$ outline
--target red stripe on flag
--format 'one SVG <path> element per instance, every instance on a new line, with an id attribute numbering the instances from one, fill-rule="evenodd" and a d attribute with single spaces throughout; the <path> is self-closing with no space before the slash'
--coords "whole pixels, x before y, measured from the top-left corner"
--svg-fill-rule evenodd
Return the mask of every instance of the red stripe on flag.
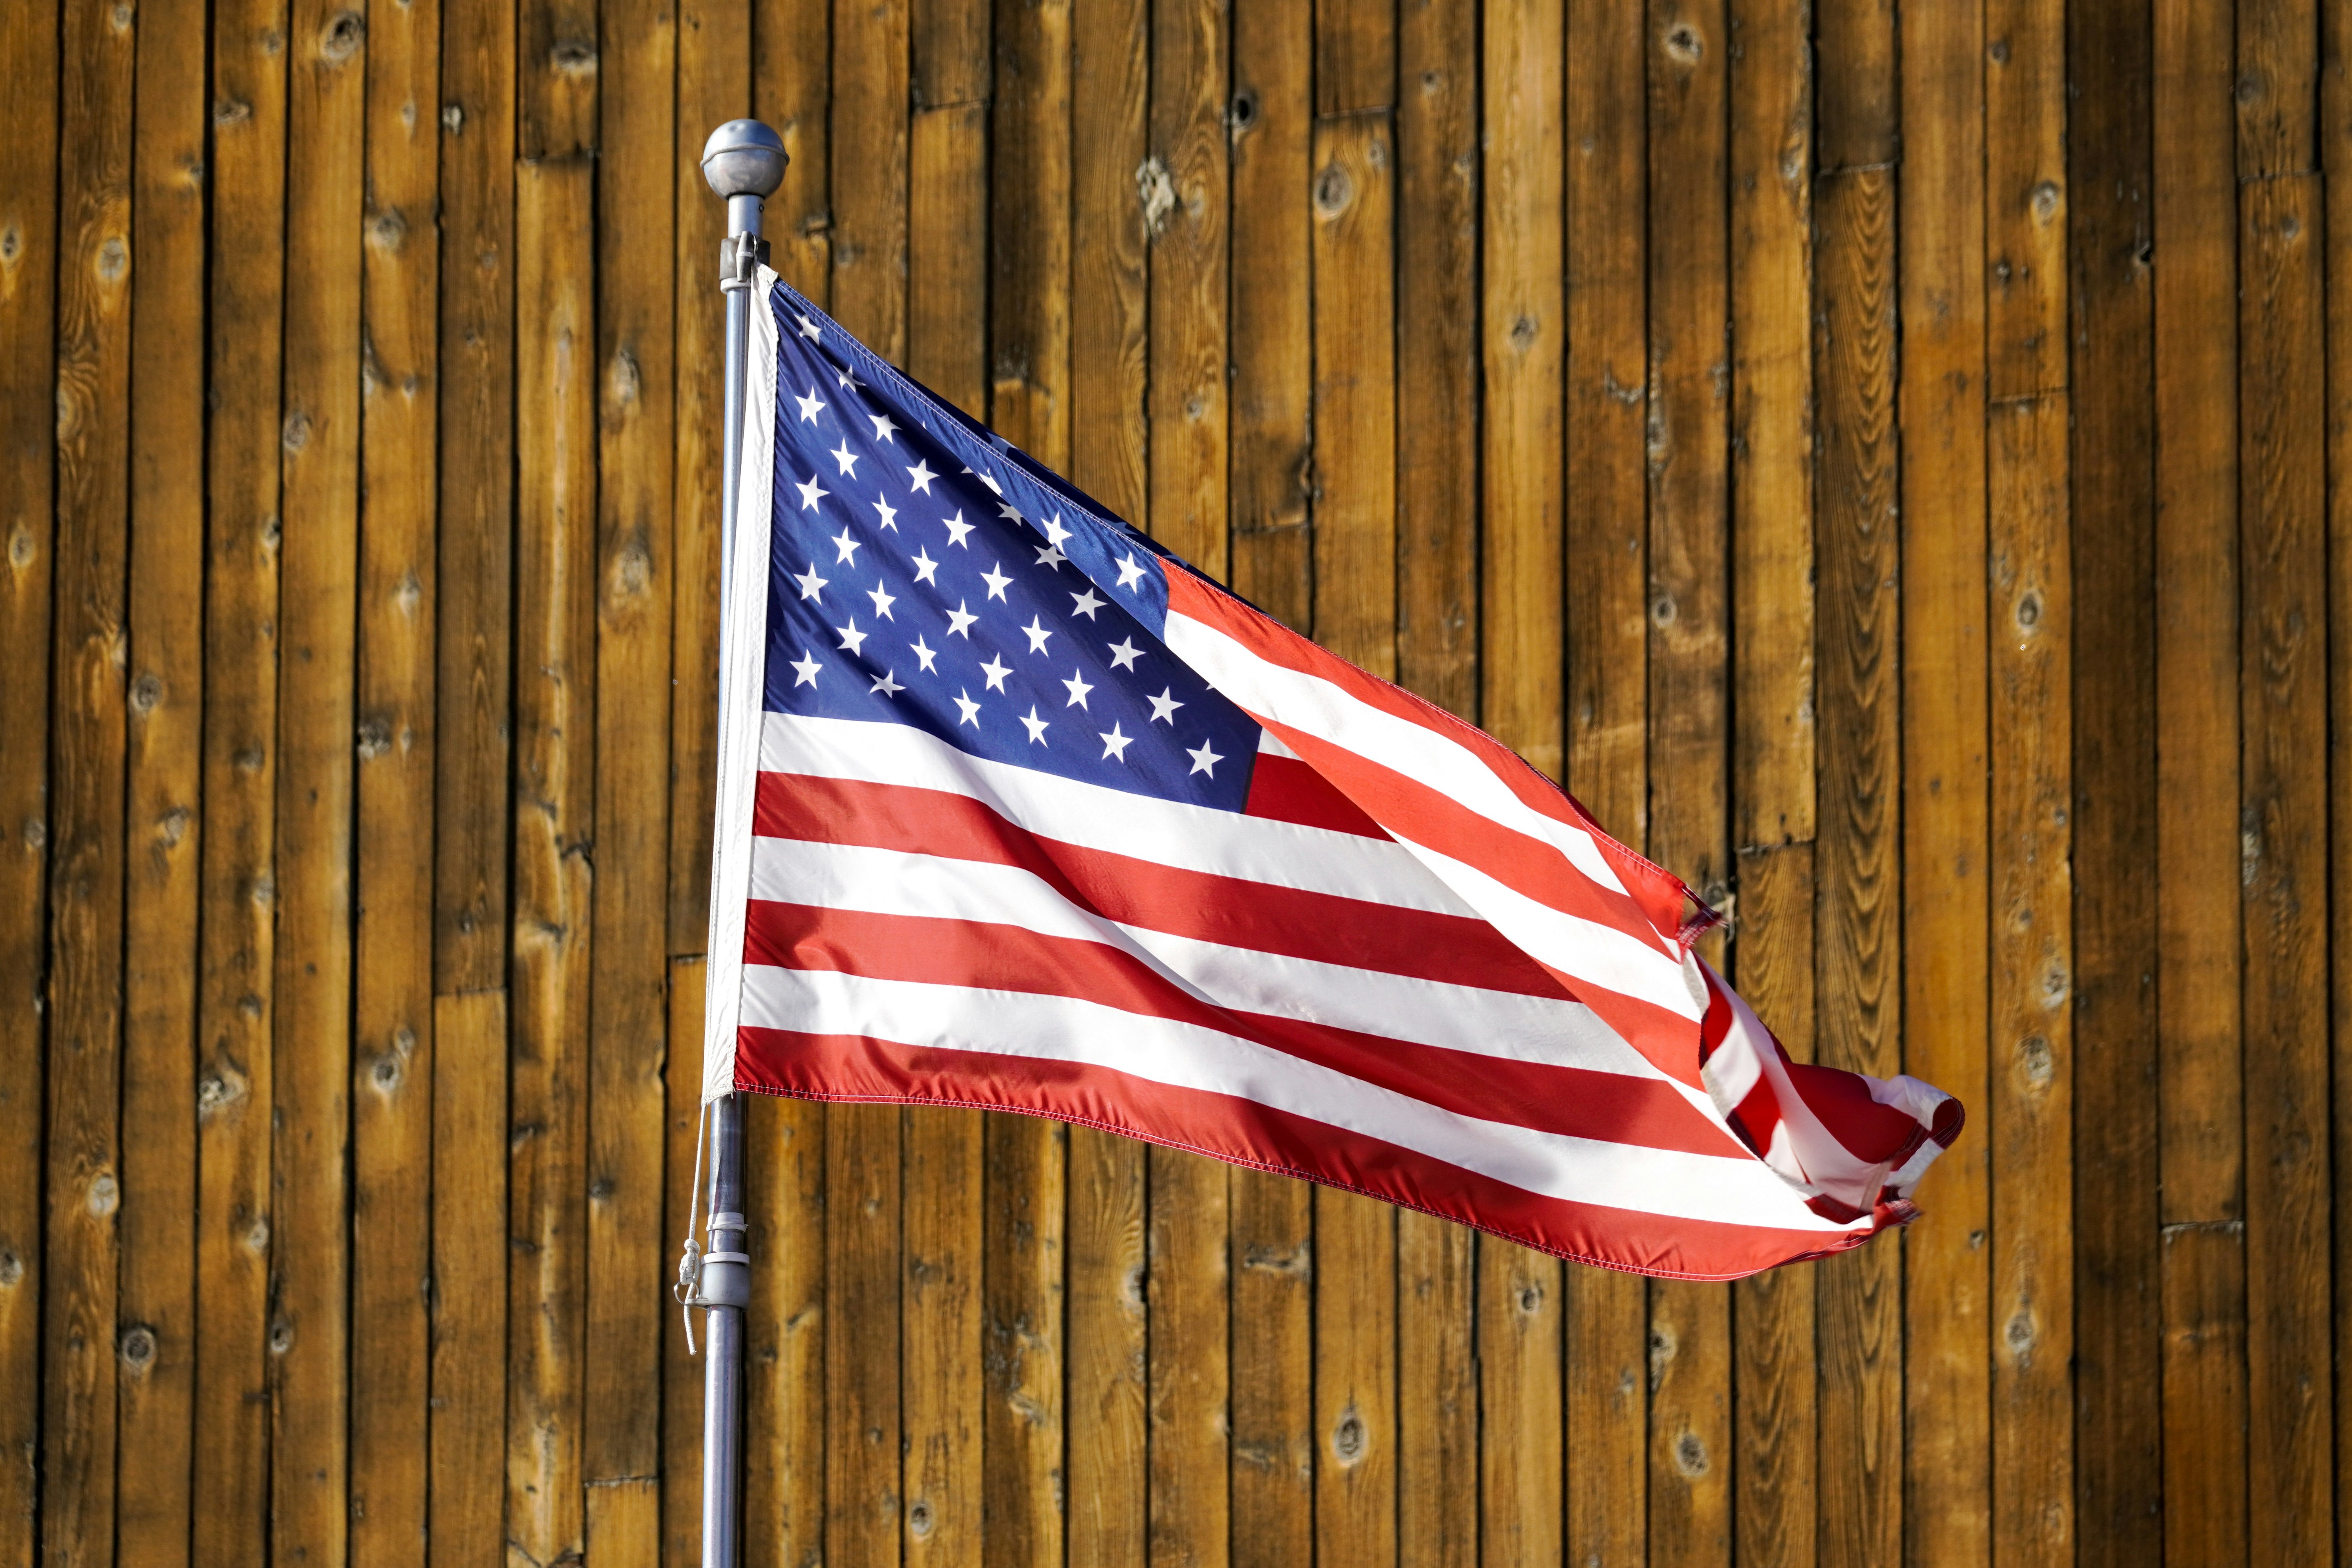
<path id="1" fill-rule="evenodd" d="M 1489 1231 L 1566 1259 L 1665 1278 L 1728 1280 L 1793 1260 L 1845 1250 L 1868 1238 L 1869 1230 L 1837 1236 L 1651 1215 L 1540 1195 L 1373 1138 L 1229 1095 L 1165 1085 L 1092 1065 L 918 1046 L 849 1035 L 804 1033 L 746 1026 L 738 1058 L 736 1089 L 814 1100 L 957 1106 L 1047 1116 L 1360 1193 Z"/>
<path id="2" fill-rule="evenodd" d="M 1040 934 L 1019 926 L 752 900 L 748 907 L 746 962 L 788 969 L 833 971 L 871 978 L 1069 997 L 1218 1031 L 1272 1048 L 1459 1115 L 1584 1139 L 1719 1157 L 1748 1157 L 1746 1150 L 1666 1084 L 1655 1079 L 1477 1054 L 1212 1005 L 1178 986 L 1131 954 L 1098 942 Z"/>
<path id="3" fill-rule="evenodd" d="M 1568 1000 L 1582 999 L 1482 920 L 1197 872 L 1034 835 L 973 798 L 944 791 L 793 774 L 761 774 L 754 830 L 758 837 L 867 847 L 1017 867 L 1034 874 L 1074 904 L 1118 922 L 1221 944 L 1448 984 Z"/>
<path id="4" fill-rule="evenodd" d="M 1370 816 L 1324 778 L 1312 765 L 1300 759 L 1262 752 L 1256 756 L 1244 810 L 1249 816 L 1287 822 L 1384 840 L 1391 837 Z"/>

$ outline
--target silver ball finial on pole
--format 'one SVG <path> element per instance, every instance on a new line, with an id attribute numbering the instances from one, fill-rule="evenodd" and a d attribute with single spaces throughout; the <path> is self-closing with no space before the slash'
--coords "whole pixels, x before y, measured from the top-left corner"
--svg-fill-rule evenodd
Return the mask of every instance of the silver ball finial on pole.
<path id="1" fill-rule="evenodd" d="M 707 140 L 700 165 L 712 190 L 728 202 L 730 233 L 757 232 L 760 205 L 781 185 L 789 160 L 779 133 L 763 122 L 751 119 L 739 119 L 719 124 Z"/>

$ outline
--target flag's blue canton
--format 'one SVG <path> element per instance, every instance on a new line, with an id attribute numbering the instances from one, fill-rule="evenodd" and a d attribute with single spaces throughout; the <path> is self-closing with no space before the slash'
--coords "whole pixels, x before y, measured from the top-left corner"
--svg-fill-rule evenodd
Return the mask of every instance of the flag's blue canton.
<path id="1" fill-rule="evenodd" d="M 881 362 L 794 292 L 780 284 L 772 298 L 781 336 L 764 707 L 770 711 L 913 724 L 977 756 L 1137 793 L 1237 811 L 1245 802 L 1261 730 L 1167 650 L 1157 634 L 1165 626 L 1167 593 L 1162 557 L 1133 531 L 1098 518 L 1082 497 Z"/>

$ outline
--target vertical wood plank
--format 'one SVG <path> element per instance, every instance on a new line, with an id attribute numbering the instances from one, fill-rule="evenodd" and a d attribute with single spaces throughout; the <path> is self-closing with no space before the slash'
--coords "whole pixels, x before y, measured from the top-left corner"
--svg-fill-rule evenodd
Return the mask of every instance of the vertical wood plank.
<path id="1" fill-rule="evenodd" d="M 2315 1264 L 2329 1251 L 2330 1191 L 2320 1152 L 2327 1147 L 2326 773 L 2311 763 L 2325 750 L 2324 349 L 2305 325 L 2322 310 L 2319 175 L 2294 174 L 2241 185 L 2241 374 L 2242 808 L 2248 865 L 2244 874 L 2248 1335 L 2250 1429 L 2249 1557 L 2254 1562 L 2324 1560 L 2334 1548 L 2333 1387 L 2326 1373 L 2331 1336 L 2329 1272 Z"/>
<path id="2" fill-rule="evenodd" d="M 279 588 L 282 329 L 288 85 L 287 12 L 282 0 L 240 0 L 214 7 L 211 182 L 217 193 L 211 221 L 208 458 L 199 1032 L 198 1297 L 193 1556 L 199 1562 L 243 1560 L 266 1550 L 269 1486 L 267 1327 L 273 1215 L 268 1194 L 274 1098 L 271 1062 Z"/>
<path id="3" fill-rule="evenodd" d="M 437 486 L 438 105 L 441 7 L 436 0 L 378 7 L 366 41 L 366 161 L 360 418 L 362 422 L 356 702 L 358 727 L 352 1113 L 352 1347 L 366 1371 L 351 1384 L 351 1557 L 356 1568 L 415 1563 L 427 1548 L 431 1328 L 423 1282 L 431 1277 L 433 906 L 436 560 L 432 504 Z"/>
<path id="4" fill-rule="evenodd" d="M 1141 1144 L 1093 1128 L 1073 1127 L 1069 1133 L 1067 1310 L 1067 1559 L 1071 1568 L 1140 1568 L 1148 1554 L 1147 1152 Z"/>
<path id="5" fill-rule="evenodd" d="M 1070 466 L 1073 163 L 1072 6 L 1067 0 L 995 0 L 990 135 L 989 422 L 1000 434 L 1048 467 L 1065 472 Z"/>
<path id="6" fill-rule="evenodd" d="M 1887 1076 L 1900 1067 L 1902 902 L 1898 830 L 1897 507 L 1895 193 L 1892 170 L 1894 61 L 1891 14 L 1871 0 L 1838 0 L 1817 12 L 1818 37 L 1833 41 L 1819 59 L 1814 374 L 1819 437 L 1816 524 L 1820 769 L 1816 878 L 1817 1041 L 1825 1065 Z M 1871 1247 L 1824 1262 L 1817 1274 L 1822 1452 L 1836 1458 L 1818 1477 L 1819 1546 L 1831 1561 L 1895 1561 L 1903 1551 L 1900 1256 L 1896 1247 Z"/>
<path id="7" fill-rule="evenodd" d="M 1007 1568 L 1061 1563 L 1065 1552 L 1066 1481 L 1065 1287 L 1069 1129 L 1030 1117 L 982 1117 L 984 1163 L 981 1261 L 986 1390 L 982 1429 L 984 1561 Z M 1063 0 L 998 0 L 992 20 L 993 57 L 989 182 L 988 418 L 1001 434 L 1047 466 L 1067 472 L 1071 453 L 1072 114 L 1072 7 Z"/>
<path id="8" fill-rule="evenodd" d="M 1398 173 L 1396 341 L 1398 679 L 1450 711 L 1475 720 L 1477 712 L 1477 395 L 1478 71 L 1475 11 L 1433 0 L 1409 0 L 1401 7 L 1396 124 Z"/>
<path id="9" fill-rule="evenodd" d="M 441 261 L 437 326 L 439 480 L 436 488 L 435 682 L 431 1378 L 427 1536 L 436 1563 L 492 1562 L 503 1558 L 508 1271 L 508 963 L 512 637 L 515 323 L 515 10 L 489 0 L 444 0 L 439 121 Z"/>
<path id="10" fill-rule="evenodd" d="M 1070 476 L 1121 518 L 1142 520 L 1148 505 L 1145 414 L 1149 237 L 1136 177 L 1149 158 L 1149 11 L 1141 0 L 1089 0 L 1072 7 L 1070 21 Z M 1148 1554 L 1147 1152 L 1140 1144 L 1098 1130 L 1074 1126 L 1069 1131 L 1066 1209 L 1066 1559 L 1069 1568 L 1140 1568 Z"/>
<path id="11" fill-rule="evenodd" d="M 826 1226 L 828 1159 L 826 1106 L 802 1100 L 755 1099 L 747 1109 L 752 1146 L 761 1152 L 748 1172 L 760 1207 L 752 1218 L 761 1284 L 746 1314 L 747 1412 L 745 1563 L 754 1568 L 794 1568 L 822 1560 L 825 1543 L 827 1441 L 835 1427 L 828 1407 Z M 693 1015 L 701 1017 L 701 975 L 696 973 Z M 690 1401 L 698 1433 L 699 1393 Z"/>
<path id="12" fill-rule="evenodd" d="M 504 1560 L 505 1425 L 509 1247 L 508 1143 L 509 1095 L 507 992 L 494 990 L 436 995 L 434 1014 L 432 1359 L 428 1540 L 435 1564 L 497 1562 Z"/>
<path id="13" fill-rule="evenodd" d="M 0 575 L 0 653 L 34 678 L 0 683 L 0 727 L 21 739 L 0 754 L 0 1134 L 10 1149 L 40 1150 L 46 1112 L 45 997 L 49 826 L 50 660 L 54 567 L 55 399 L 13 395 L 0 399 L 0 536 L 5 536 L 5 575 Z M 55 382 L 58 75 L 57 4 L 45 2 L 0 9 L 0 68 L 15 87 L 0 114 L 0 384 L 16 390 Z M 43 1250 L 46 1162 L 31 1158 L 11 1163 L 0 1179 L 0 1555 L 28 1563 L 39 1548 Z"/>
<path id="14" fill-rule="evenodd" d="M 1565 709 L 1564 781 L 1612 832 L 1641 844 L 1649 820 L 1646 405 L 1648 400 L 1648 253 L 1647 197 L 1649 19 L 1643 8 L 1576 3 L 1566 8 L 1565 476 L 1554 469 L 1547 485 L 1567 479 L 1563 523 L 1568 571 L 1549 583 L 1544 618 L 1559 626 L 1567 668 L 1565 689 L 1549 689 L 1550 703 Z M 1648 1288 L 1639 1278 L 1576 1267 L 1565 1272 L 1567 1552 L 1575 1561 L 1634 1562 L 1643 1557 L 1647 1518 Z M 1490 642 L 1485 655 L 1487 723 L 1494 725 L 1496 677 L 1523 681 L 1522 654 Z M 1489 174 L 1489 248 L 1503 239 L 1494 202 L 1504 194 Z M 1489 446 L 1488 467 L 1530 460 Z"/>
<path id="15" fill-rule="evenodd" d="M 1555 8 L 1498 1 L 1484 11 L 1482 100 L 1486 116 L 1483 177 L 1481 335 L 1484 384 L 1481 643 L 1483 724 L 1549 776 L 1566 778 L 1561 729 L 1562 374 L 1568 339 L 1575 334 L 1564 305 L 1561 214 L 1572 193 L 1562 181 L 1564 22 Z M 1580 213 L 1572 204 L 1567 209 L 1571 230 Z M 1615 832 L 1627 825 L 1603 816 Z"/>
<path id="16" fill-rule="evenodd" d="M 1988 193 L 1987 8 L 1981 3 L 1906 7 L 1901 16 L 1905 160 L 1897 195 L 1901 354 L 1901 571 L 1900 800 L 1903 1067 L 1974 1107 L 1985 1103 L 1990 972 L 1988 832 L 1987 543 L 1988 291 L 2000 289 L 1986 254 L 2008 235 L 1988 231 Z M 1910 1430 L 1904 1454 L 1906 1547 L 1923 1563 L 1981 1564 L 1993 1553 L 1989 1266 L 1993 1166 L 1981 1142 L 1938 1173 L 1933 1219 L 1903 1237 L 1905 1351 L 1897 1363 Z"/>
<path id="17" fill-rule="evenodd" d="M 1310 197 L 1313 282 L 1312 519 L 1313 636 L 1325 647 L 1383 679 L 1397 674 L 1395 34 L 1390 7 L 1339 2 L 1323 5 L 1315 19 L 1316 67 Z M 1399 1561 L 1397 1210 L 1370 1197 L 1322 1187 L 1313 1192 L 1314 1307 L 1312 1432 L 1315 1549 L 1326 1560 L 1376 1567 Z"/>
<path id="18" fill-rule="evenodd" d="M 1551 776 L 1561 776 L 1565 753 L 1561 722 L 1562 377 L 1567 338 L 1573 332 L 1563 298 L 1561 234 L 1565 35 L 1559 9 L 1500 0 L 1484 9 L 1482 101 L 1486 111 L 1481 321 L 1484 397 L 1480 711 L 1486 727 Z M 1476 1326 L 1483 1412 L 1480 1472 L 1482 1560 L 1500 1567 L 1559 1562 L 1564 1527 L 1562 1489 L 1562 1272 L 1558 1261 L 1485 1237 L 1476 1243 Z M 1580 1388 L 1605 1382 L 1608 1368 L 1598 1357 L 1578 1361 Z"/>
<path id="19" fill-rule="evenodd" d="M 1034 1118 L 1001 1115 L 983 1118 L 986 1197 L 982 1208 L 983 1369 L 987 1379 L 982 1444 L 985 1468 L 982 1542 L 983 1561 L 1010 1568 L 1062 1563 L 1066 1509 L 1064 1277 L 1067 1253 L 1066 1207 L 1068 1127 Z"/>
<path id="20" fill-rule="evenodd" d="M 1984 26 L 1984 163 L 1988 367 L 1986 646 L 1989 653 L 1990 973 L 1987 1052 L 1991 1169 L 1991 1523 L 1993 1556 L 2001 1563 L 2070 1563 L 2074 1560 L 2072 1371 L 2074 1318 L 2072 1208 L 2051 1200 L 2073 1157 L 2070 629 L 2072 605 L 2067 473 L 2063 6 L 2050 0 L 1987 0 Z"/>
<path id="21" fill-rule="evenodd" d="M 1237 1568 L 1274 1568 L 1311 1557 L 1316 1548 L 1317 1413 L 1315 1406 L 1316 1310 L 1324 1292 L 1318 1285 L 1316 1195 L 1307 1183 L 1265 1172 L 1236 1170 L 1227 1173 L 1232 1202 L 1232 1422 L 1229 1438 L 1233 1560 Z"/>
<path id="22" fill-rule="evenodd" d="M 2152 15 L 2145 5 L 2078 0 L 2068 6 L 2067 259 L 2072 418 L 2073 623 L 2075 1136 L 2075 1526 L 2082 1568 L 2153 1562 L 2160 1552 L 2160 1391 L 2156 1016 L 2151 951 L 2158 936 L 2156 893 L 2146 874 L 2158 843 L 2153 584 L 2154 435 L 2150 243 Z"/>
<path id="23" fill-rule="evenodd" d="M 597 11 L 590 0 L 536 0 L 517 22 L 515 647 L 509 1221 L 515 1266 L 509 1268 L 506 1506 L 509 1562 L 546 1563 L 586 1550 L 584 1421 L 587 1381 L 589 1093 L 595 1064 L 590 1035 L 593 879 L 587 858 L 594 829 L 598 586 L 597 355 L 593 226 L 601 59 Z"/>
<path id="24" fill-rule="evenodd" d="M 1320 474 L 1311 439 L 1315 370 L 1308 182 L 1315 125 L 1315 6 L 1307 0 L 1239 8 L 1232 22 L 1230 258 L 1234 276 L 1250 281 L 1232 290 L 1230 447 L 1223 484 L 1231 518 L 1230 572 L 1234 588 L 1292 627 L 1313 626 L 1315 586 L 1309 502 Z M 1264 1568 L 1311 1559 L 1316 1548 L 1315 1310 L 1317 1303 L 1316 1196 L 1306 1184 L 1267 1172 L 1226 1172 L 1232 1211 L 1230 1489 L 1232 1560 L 1239 1568 Z M 1155 332 L 1153 404 L 1161 397 L 1158 351 L 1168 336 Z M 1154 1291 L 1185 1286 L 1154 1279 Z"/>
<path id="25" fill-rule="evenodd" d="M 1149 158 L 1150 22 L 1145 0 L 1101 0 L 1072 9 L 1072 77 L 1071 478 L 1123 520 L 1144 521 L 1148 506 L 1145 405 L 1150 226 L 1137 181 Z"/>
<path id="26" fill-rule="evenodd" d="M 1648 275 L 1646 441 L 1648 521 L 1647 836 L 1651 857 L 1682 877 L 1711 908 L 1725 905 L 1730 890 L 1728 538 L 1728 15 L 1721 0 L 1654 0 L 1646 14 Z M 1730 1291 L 1724 1286 L 1655 1280 L 1649 1285 L 1648 1548 L 1652 1563 L 1728 1563 L 1732 1526 Z M 1708 938 L 1709 957 L 1721 962 L 1720 937 Z"/>
<path id="27" fill-rule="evenodd" d="M 1160 542 L 1215 580 L 1227 577 L 1228 340 L 1229 151 L 1226 121 L 1233 42 L 1228 10 L 1220 0 L 1163 0 L 1150 8 L 1150 157 L 1135 176 L 1150 241 L 1149 330 L 1150 393 L 1148 527 Z"/>
<path id="28" fill-rule="evenodd" d="M 2158 831 L 2156 835 L 2161 1200 L 2163 1547 L 2168 1564 L 2245 1563 L 2247 1521 L 2241 904 L 2212 896 L 2239 875 L 2237 282 L 2233 8 L 2159 2 L 2154 13 L 2151 234 L 2168 259 L 2154 288 Z"/>
<path id="29" fill-rule="evenodd" d="M 1393 110 L 1385 102 L 1318 121 L 1314 142 L 1312 196 L 1315 286 L 1318 301 L 1314 331 L 1314 636 L 1323 646 L 1385 679 L 1397 673 L 1396 437 Z M 1350 96 L 1357 101 L 1392 96 L 1382 82 Z"/>
<path id="30" fill-rule="evenodd" d="M 1202 1156 L 1157 1147 L 1149 1151 L 1145 1215 L 1149 1330 L 1147 1343 L 1149 1563 L 1155 1568 L 1221 1568 L 1231 1560 L 1228 1443 L 1231 1426 L 1228 1262 L 1233 1230 L 1227 1167 Z"/>
<path id="31" fill-rule="evenodd" d="M 831 308 L 833 258 L 831 194 L 834 189 L 830 120 L 834 83 L 820 63 L 832 58 L 835 28 L 829 6 L 793 0 L 751 0 L 752 113 L 778 130 L 792 161 L 785 181 L 764 211 L 774 267 L 785 279 L 818 304 Z"/>
<path id="32" fill-rule="evenodd" d="M 675 426 L 675 314 L 669 247 L 648 242 L 676 215 L 677 7 L 662 0 L 604 0 L 598 8 L 593 350 L 597 417 L 594 549 L 593 868 L 588 1055 L 585 1349 L 582 1468 L 588 1490 L 587 1550 L 595 1558 L 648 1563 L 658 1555 L 664 1311 L 651 1264 L 667 1250 L 662 1203 L 668 1129 L 663 1072 L 667 1059 L 669 830 Z"/>
<path id="33" fill-rule="evenodd" d="M 119 1560 L 167 1566 L 189 1562 L 194 1422 L 196 1074 L 197 844 L 202 735 L 203 600 L 205 521 L 202 489 L 188 483 L 186 459 L 205 445 L 205 142 L 208 110 L 204 16 L 186 7 L 148 15 L 137 26 L 133 226 L 130 588 L 122 1119 L 120 1443 L 140 1461 L 118 1468 L 116 1544 Z"/>
<path id="34" fill-rule="evenodd" d="M 1465 1227 L 1407 1210 L 1396 1215 L 1397 1324 L 1397 1561 L 1437 1568 L 1468 1568 L 1479 1559 L 1478 1481 L 1480 1470 L 1479 1371 L 1475 1351 L 1475 1235 Z"/>
<path id="35" fill-rule="evenodd" d="M 2069 563 L 2064 457 L 2068 406 L 2063 391 L 1995 402 L 1989 434 L 1989 603 L 1992 957 L 1990 1015 L 1991 1204 L 1991 1526 L 1994 1558 L 2000 1563 L 2065 1564 L 2074 1562 L 2072 1355 L 2074 1330 L 2071 1210 L 2050 1197 L 2072 1157 L 2073 1057 L 2069 1011 L 2072 892 L 2069 861 Z"/>
<path id="36" fill-rule="evenodd" d="M 826 1555 L 834 1560 L 886 1565 L 899 1562 L 905 1500 L 900 1469 L 904 1440 L 901 1375 L 903 1112 L 897 1107 L 841 1105 L 827 1108 L 827 1321 L 843 1331 L 827 1334 L 828 1436 Z M 845 327 L 893 363 L 906 363 L 908 209 L 908 14 L 903 0 L 838 5 L 835 11 L 833 47 L 831 305 Z"/>
<path id="37" fill-rule="evenodd" d="M 905 1226 L 901 1324 L 904 1468 L 904 1561 L 958 1568 L 981 1563 L 986 1527 L 982 1450 L 988 1340 L 983 1329 L 983 1116 L 963 1110 L 913 1107 L 903 1120 Z M 974 418 L 988 413 L 989 148 L 992 22 L 987 0 L 914 0 L 910 19 L 907 369 Z"/>
<path id="38" fill-rule="evenodd" d="M 122 1052 L 125 678 L 129 462 L 127 420 L 131 346 L 131 108 L 135 57 L 130 16 L 81 5 L 63 16 L 56 225 L 55 556 L 49 820 L 54 847 L 49 938 L 46 1260 L 43 1269 L 41 1550 L 49 1562 L 109 1562 L 114 1548 L 117 1445 L 118 1214 L 121 1207 L 119 1114 Z"/>
<path id="39" fill-rule="evenodd" d="M 291 5 L 283 405 L 281 591 L 277 793 L 276 1096 L 272 1161 L 276 1228 L 269 1344 L 276 1398 L 270 1429 L 272 1555 L 282 1561 L 342 1562 L 349 1551 L 350 1266 L 346 1209 L 349 1201 L 354 685 L 360 448 L 361 230 L 365 194 L 366 47 L 363 17 L 321 0 L 298 0 Z"/>
<path id="40" fill-rule="evenodd" d="M 1731 414 L 1732 813 L 1738 871 L 1733 972 L 1741 990 L 1798 1060 L 1813 1057 L 1814 658 L 1811 332 L 1811 63 L 1800 16 L 1780 6 L 1737 0 L 1729 8 Z M 1796 1568 L 1814 1563 L 1818 1417 L 1813 1361 L 1815 1270 L 1784 1268 L 1734 1287 L 1734 1557 L 1757 1568 Z"/>
<path id="41" fill-rule="evenodd" d="M 1309 207 L 1302 198 L 1309 184 L 1313 120 L 1314 9 L 1310 0 L 1281 0 L 1238 10 L 1234 17 L 1231 141 L 1231 257 L 1235 274 L 1249 282 L 1232 290 L 1230 451 L 1226 482 L 1232 522 L 1231 582 L 1234 590 L 1294 628 L 1312 625 L 1315 589 L 1308 519 L 1309 495 L 1323 474 L 1314 464 L 1309 431 L 1315 377 Z M 1252 1506 L 1244 1495 L 1236 1500 L 1245 1517 Z"/>

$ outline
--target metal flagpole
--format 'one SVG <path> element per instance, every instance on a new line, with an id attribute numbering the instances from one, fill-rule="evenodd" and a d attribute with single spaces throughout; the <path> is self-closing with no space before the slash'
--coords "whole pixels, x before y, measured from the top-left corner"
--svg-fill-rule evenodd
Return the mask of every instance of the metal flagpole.
<path id="1" fill-rule="evenodd" d="M 698 1303 L 705 1308 L 707 1338 L 701 1562 L 704 1568 L 735 1568 L 739 1553 L 740 1501 L 742 1311 L 750 1298 L 749 1258 L 744 1248 L 742 1105 L 740 1096 L 729 1095 L 709 1107 L 712 1168 L 709 1191 L 709 1250 L 702 1256 Z M 724 446 L 722 457 L 721 642 L 725 644 L 741 458 L 748 337 L 757 268 L 764 257 L 762 201 L 780 185 L 788 161 L 778 133 L 761 121 L 745 119 L 720 124 L 707 142 L 701 166 L 713 191 L 727 202 L 729 236 L 720 260 L 726 306 Z"/>

